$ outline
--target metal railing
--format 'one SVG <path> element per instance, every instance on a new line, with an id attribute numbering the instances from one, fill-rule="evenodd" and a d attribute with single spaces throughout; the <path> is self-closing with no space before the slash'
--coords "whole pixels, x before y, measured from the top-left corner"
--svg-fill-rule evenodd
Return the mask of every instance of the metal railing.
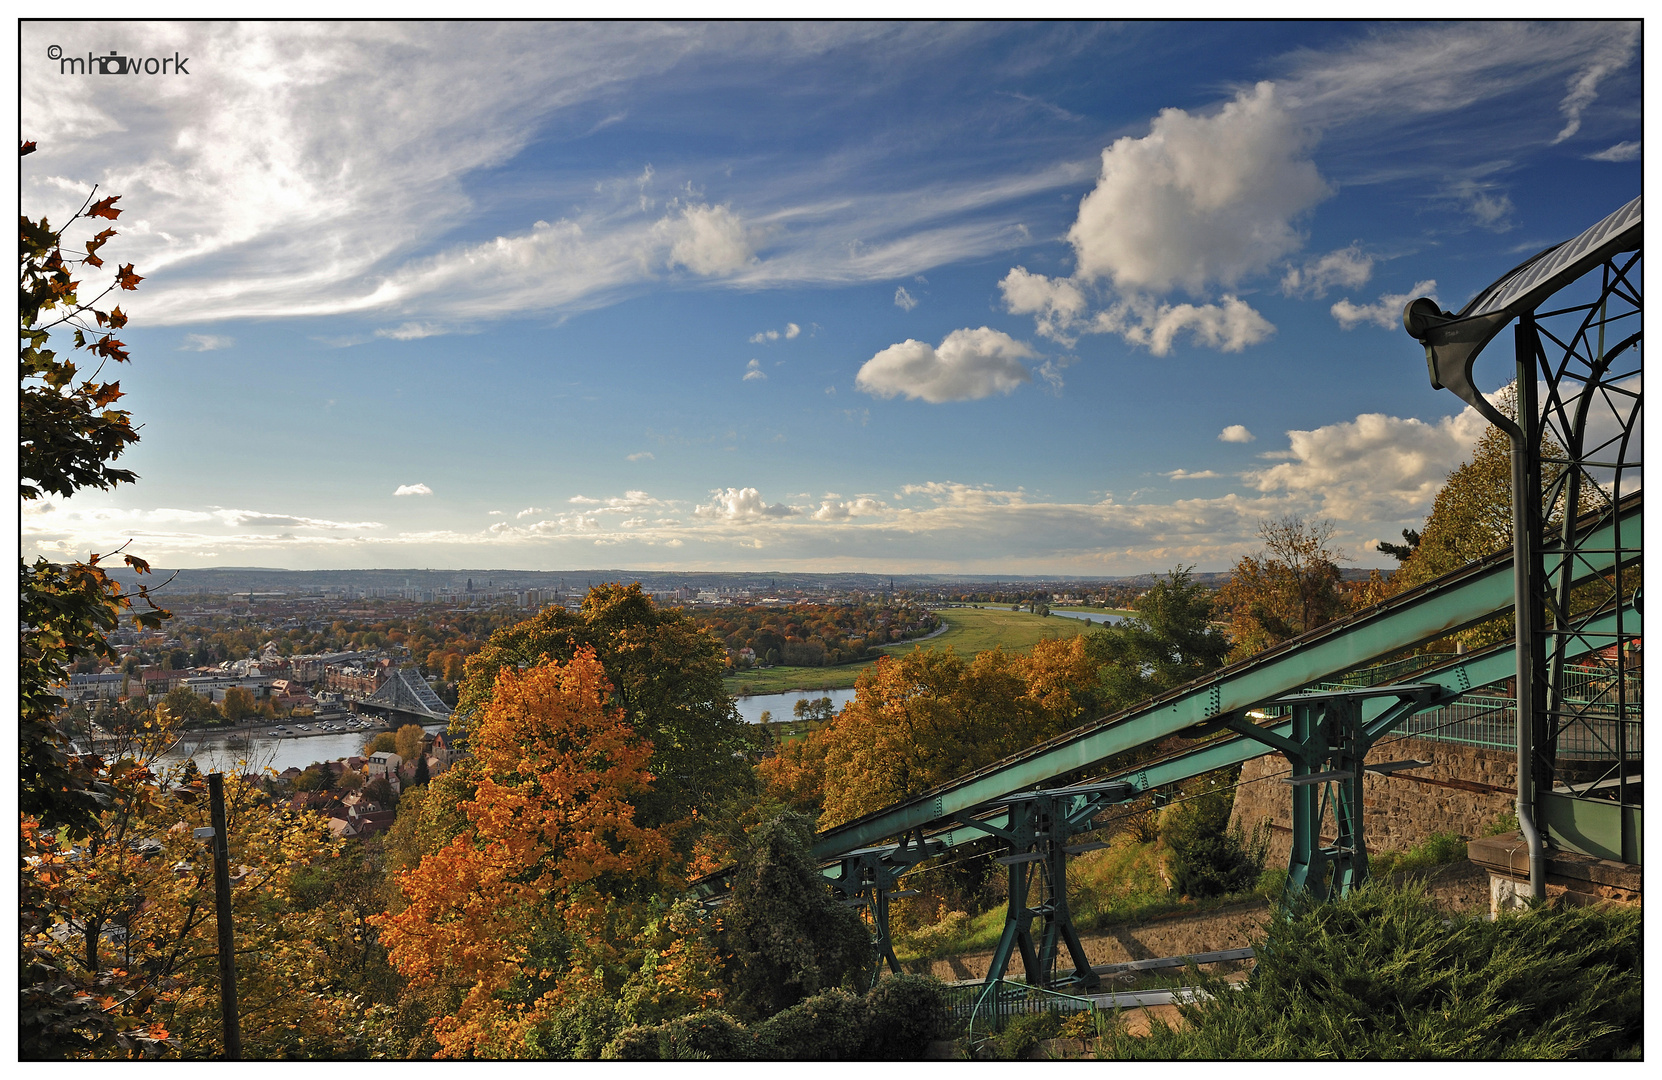
<path id="1" fill-rule="evenodd" d="M 1014 1017 L 1049 1013 L 1063 1015 L 1095 1011 L 1096 1005 L 1092 1000 L 1014 981 L 998 980 L 989 987 L 981 982 L 947 988 L 943 1006 L 942 1031 L 954 1035 L 961 1033 L 973 1042 L 981 1041 L 1002 1030 Z"/>

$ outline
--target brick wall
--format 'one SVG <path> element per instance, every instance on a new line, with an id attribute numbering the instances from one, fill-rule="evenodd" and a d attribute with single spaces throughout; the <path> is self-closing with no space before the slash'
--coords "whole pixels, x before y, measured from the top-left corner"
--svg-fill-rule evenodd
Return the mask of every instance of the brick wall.
<path id="1" fill-rule="evenodd" d="M 1407 850 L 1436 832 L 1451 832 L 1469 838 L 1481 835 L 1486 826 L 1510 813 L 1515 802 L 1515 753 L 1421 739 L 1392 738 L 1377 745 L 1367 759 L 1371 763 L 1409 759 L 1431 761 L 1431 766 L 1408 771 L 1425 779 L 1364 773 L 1363 832 L 1368 851 Z M 1291 788 L 1279 780 L 1291 774 L 1286 759 L 1278 752 L 1244 763 L 1232 818 L 1249 832 L 1261 823 L 1269 826 L 1268 866 L 1285 866 L 1290 852 Z M 1332 839 L 1330 817 L 1322 838 Z"/>

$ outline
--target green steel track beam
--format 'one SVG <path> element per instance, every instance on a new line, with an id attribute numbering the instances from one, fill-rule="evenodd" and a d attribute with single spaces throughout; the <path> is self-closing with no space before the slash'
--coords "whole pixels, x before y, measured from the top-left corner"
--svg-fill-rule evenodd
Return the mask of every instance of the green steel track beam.
<path id="1" fill-rule="evenodd" d="M 1275 752 L 1261 742 L 1238 735 L 1229 735 L 1178 753 L 1104 776 L 1102 780 L 1121 780 L 1131 784 L 1140 792 L 1147 792 Z M 1479 651 L 1459 656 L 1444 664 L 1414 673 L 1413 683 L 1433 683 L 1450 691 L 1463 692 L 1504 681 L 1515 673 L 1514 642 L 1508 640 Z M 932 851 L 943 852 L 987 837 L 989 830 L 973 829 L 956 822 L 951 828 L 927 833 Z M 1572 656 L 1584 655 L 1605 646 L 1598 635 L 1615 633 L 1617 622 L 1613 613 L 1590 623 Z M 1384 700 L 1364 704 L 1363 719 L 1371 728 L 1392 703 Z M 1265 732 L 1289 738 L 1293 725 L 1290 718 L 1260 727 Z M 1008 828 L 1008 810 L 1002 809 L 980 818 L 994 829 Z M 1631 632 L 1640 625 L 1640 614 L 1634 607 L 1624 607 L 1621 624 Z M 838 863 L 824 870 L 828 877 L 837 872 Z"/>
<path id="2" fill-rule="evenodd" d="M 1116 755 L 1230 713 L 1240 712 L 1337 674 L 1448 635 L 1509 610 L 1514 596 L 1510 553 L 1504 551 L 1390 599 L 1363 612 L 1311 632 L 1134 707 L 1079 728 L 934 789 L 819 834 L 813 851 L 820 861 L 968 812 L 993 800 L 1077 771 L 1091 768 Z M 1571 559 L 1571 572 L 1577 582 L 1608 572 L 1615 562 L 1614 523 L 1607 519 L 1582 533 Z M 1638 558 L 1642 497 L 1638 492 L 1619 509 L 1622 538 L 1634 561 Z M 1549 578 L 1558 571 L 1563 554 L 1547 554 L 1543 560 Z"/>

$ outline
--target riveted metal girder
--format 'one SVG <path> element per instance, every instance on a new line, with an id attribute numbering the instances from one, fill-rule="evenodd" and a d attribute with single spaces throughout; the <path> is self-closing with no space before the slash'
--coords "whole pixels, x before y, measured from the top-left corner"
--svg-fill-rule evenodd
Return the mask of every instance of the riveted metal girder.
<path id="1" fill-rule="evenodd" d="M 1324 679 L 1450 634 L 1510 609 L 1513 593 L 1511 558 L 1502 552 L 1391 599 L 1363 613 L 1324 627 L 1115 715 L 1077 729 L 935 789 L 820 834 L 813 850 L 822 861 L 944 819 L 954 819 L 998 798 L 1078 770 L 1092 768 L 1111 757 L 1229 713 L 1240 712 Z M 1614 523 L 1607 519 L 1583 535 L 1569 572 L 1581 581 L 1609 570 L 1615 560 Z M 1637 556 L 1637 534 L 1642 526 L 1639 494 L 1622 505 L 1619 517 L 1625 545 Z"/>
<path id="2" fill-rule="evenodd" d="M 1126 782 L 1141 794 L 1272 753 L 1264 743 L 1238 735 L 1228 735 L 1183 752 L 1112 774 L 1106 779 Z M 1439 666 L 1415 673 L 1415 683 L 1430 683 L 1460 693 L 1497 683 L 1511 676 L 1515 670 L 1514 643 L 1509 640 L 1478 651 L 1458 656 Z M 931 853 L 953 849 L 1009 830 L 1009 809 L 1003 808 L 975 818 L 975 828 L 960 822 L 928 834 Z M 1618 618 L 1613 612 L 1586 626 L 1570 658 L 1599 650 L 1618 627 Z M 1394 702 L 1380 700 L 1363 703 L 1363 722 L 1380 736 L 1396 721 L 1387 715 Z M 1633 634 L 1642 632 L 1641 613 L 1631 605 L 1623 609 L 1620 624 Z M 1290 738 L 1291 719 L 1260 726 L 1260 732 Z M 829 879 L 842 874 L 840 860 L 827 865 L 823 871 Z M 883 853 L 898 849 L 898 844 L 872 849 Z M 1390 721 L 1381 728 L 1382 717 Z"/>

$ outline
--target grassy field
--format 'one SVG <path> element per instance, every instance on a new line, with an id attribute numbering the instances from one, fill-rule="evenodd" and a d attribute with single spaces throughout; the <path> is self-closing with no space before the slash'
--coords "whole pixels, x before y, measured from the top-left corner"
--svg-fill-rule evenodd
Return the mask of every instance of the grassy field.
<path id="1" fill-rule="evenodd" d="M 913 647 L 940 648 L 951 646 L 959 656 L 966 657 L 1000 646 L 1011 652 L 1027 652 L 1041 639 L 1072 637 L 1091 629 L 1081 620 L 1062 617 L 1045 617 L 988 605 L 980 608 L 950 608 L 937 612 L 949 629 L 937 636 L 919 642 L 903 642 L 883 647 L 882 652 L 894 655 L 910 651 Z M 768 694 L 787 691 L 852 688 L 865 664 L 853 664 L 836 667 L 778 667 L 743 672 L 724 680 L 730 693 Z"/>

